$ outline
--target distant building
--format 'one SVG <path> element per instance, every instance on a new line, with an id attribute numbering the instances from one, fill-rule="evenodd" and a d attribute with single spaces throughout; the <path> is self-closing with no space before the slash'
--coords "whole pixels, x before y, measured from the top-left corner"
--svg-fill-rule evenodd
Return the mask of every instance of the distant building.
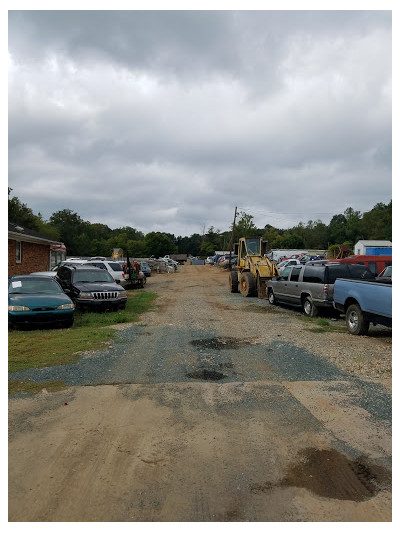
<path id="1" fill-rule="evenodd" d="M 44 236 L 33 230 L 26 228 L 12 222 L 8 222 L 8 276 L 28 274 L 34 272 L 51 270 L 50 268 L 66 258 L 66 247 L 62 242 L 54 241 Z"/>
<path id="2" fill-rule="evenodd" d="M 392 241 L 376 240 L 359 240 L 354 247 L 354 255 L 392 255 Z"/>

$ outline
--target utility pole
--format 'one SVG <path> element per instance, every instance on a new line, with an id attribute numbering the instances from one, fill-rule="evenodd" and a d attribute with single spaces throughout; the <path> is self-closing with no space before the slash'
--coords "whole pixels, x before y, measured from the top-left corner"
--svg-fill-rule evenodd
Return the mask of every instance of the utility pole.
<path id="1" fill-rule="evenodd" d="M 230 244 L 229 257 L 229 259 L 228 270 L 232 270 L 231 262 L 231 258 L 233 245 L 234 234 L 236 218 L 237 214 L 237 207 L 235 207 L 234 220 L 233 219 L 232 232 Z"/>

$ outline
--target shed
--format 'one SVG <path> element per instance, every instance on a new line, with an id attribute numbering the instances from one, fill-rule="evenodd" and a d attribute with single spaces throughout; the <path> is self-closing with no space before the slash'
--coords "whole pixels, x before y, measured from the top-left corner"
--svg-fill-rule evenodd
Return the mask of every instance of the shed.
<path id="1" fill-rule="evenodd" d="M 46 271 L 66 257 L 66 247 L 62 242 L 54 241 L 43 235 L 35 231 L 9 221 L 8 224 L 8 275 L 22 275 L 40 271 Z"/>
<path id="2" fill-rule="evenodd" d="M 383 240 L 359 240 L 354 247 L 354 255 L 392 255 L 392 242 Z"/>

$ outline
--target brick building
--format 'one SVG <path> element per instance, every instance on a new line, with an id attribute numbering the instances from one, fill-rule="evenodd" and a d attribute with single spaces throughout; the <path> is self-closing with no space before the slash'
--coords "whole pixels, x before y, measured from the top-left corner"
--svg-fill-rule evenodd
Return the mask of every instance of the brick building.
<path id="1" fill-rule="evenodd" d="M 33 272 L 46 271 L 56 264 L 65 259 L 66 255 L 66 249 L 63 243 L 51 240 L 47 237 L 40 234 L 35 231 L 25 228 L 12 222 L 8 222 L 8 276 L 15 275 L 29 274 Z"/>

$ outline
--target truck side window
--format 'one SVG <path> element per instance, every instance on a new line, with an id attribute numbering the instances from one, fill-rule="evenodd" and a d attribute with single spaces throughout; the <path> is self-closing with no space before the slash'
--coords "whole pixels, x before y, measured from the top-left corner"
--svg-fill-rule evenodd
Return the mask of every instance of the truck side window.
<path id="1" fill-rule="evenodd" d="M 290 281 L 298 281 L 301 268 L 302 267 L 293 267 L 291 272 Z"/>
<path id="2" fill-rule="evenodd" d="M 377 270 L 377 266 L 376 262 L 368 262 L 368 267 L 375 276 L 377 276 L 378 272 Z"/>

